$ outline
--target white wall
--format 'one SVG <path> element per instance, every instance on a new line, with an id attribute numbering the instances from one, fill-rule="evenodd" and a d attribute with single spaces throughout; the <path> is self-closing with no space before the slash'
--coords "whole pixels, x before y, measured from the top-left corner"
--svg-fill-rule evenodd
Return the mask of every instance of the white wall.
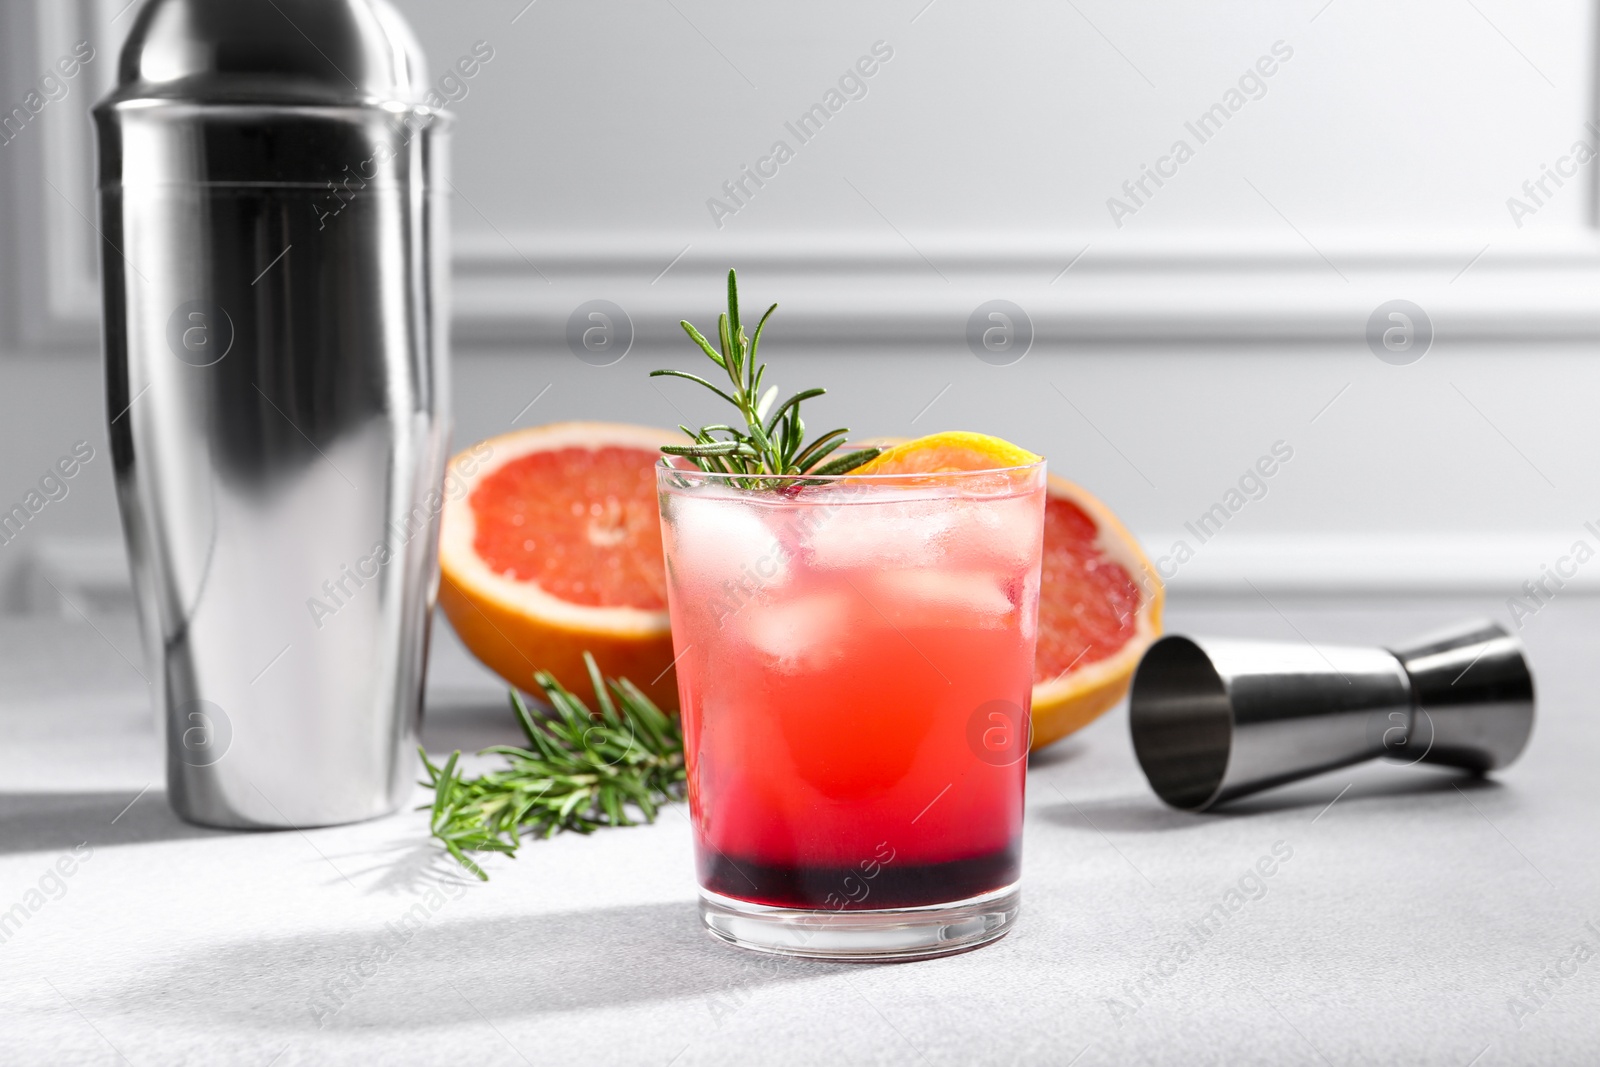
<path id="1" fill-rule="evenodd" d="M 403 0 L 439 76 L 481 39 L 496 53 L 457 101 L 457 409 L 461 441 L 500 431 L 546 383 L 552 387 L 521 421 L 588 416 L 672 424 L 699 399 L 643 376 L 652 366 L 693 362 L 674 320 L 714 317 L 720 270 L 739 265 L 751 302 L 781 301 L 766 351 L 783 385 L 827 384 L 836 394 L 817 408 L 866 433 L 906 434 L 957 425 L 999 433 L 1047 452 L 1056 469 L 1102 493 L 1160 555 L 1278 439 L 1296 455 L 1179 573 L 1174 588 L 1459 588 L 1508 594 L 1600 520 L 1595 425 L 1600 268 L 1594 163 L 1532 200 L 1520 187 L 1594 135 L 1594 5 L 1568 2 L 1127 3 L 1110 0 L 752 5 L 691 0 L 578 3 L 571 0 Z M 9 100 L 78 34 L 102 46 L 82 85 L 0 154 L 6 220 L 5 351 L 0 354 L 0 504 L 7 504 L 77 437 L 102 442 L 85 109 L 111 70 L 122 0 L 16 0 L 2 82 Z M 0 573 L 30 550 L 87 575 L 116 555 L 107 462 L 0 555 Z M 621 364 L 590 368 L 566 350 L 567 315 L 594 297 L 626 308 L 638 339 Z M 1378 361 L 1363 338 L 1369 314 L 1396 297 L 1422 305 L 1437 335 L 1425 358 L 1404 367 Z M 969 314 L 996 297 L 1024 308 L 1036 338 L 1025 360 L 1003 368 L 979 362 L 964 339 Z M 893 54 L 807 144 L 786 128 L 880 40 Z M 794 155 L 718 227 L 708 203 L 782 139 Z M 1187 128 L 1265 55 L 1274 74 L 1245 84 L 1238 109 L 1205 144 Z M 1182 138 L 1195 154 L 1137 202 L 1120 189 Z M 1116 223 L 1106 203 L 1115 195 L 1136 210 Z M 1514 220 L 1509 196 L 1538 209 Z"/>

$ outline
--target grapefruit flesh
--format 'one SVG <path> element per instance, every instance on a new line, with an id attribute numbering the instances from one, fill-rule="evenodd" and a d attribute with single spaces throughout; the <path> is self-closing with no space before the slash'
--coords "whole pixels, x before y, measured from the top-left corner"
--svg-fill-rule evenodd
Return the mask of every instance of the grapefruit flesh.
<path id="1" fill-rule="evenodd" d="M 1115 705 L 1126 693 L 1135 667 L 1147 647 L 1160 634 L 1164 589 L 1137 542 L 1109 509 L 1080 487 L 1053 474 L 1048 478 L 1039 620 L 1032 702 L 1033 749 L 1045 746 L 1088 724 Z"/>
<path id="2" fill-rule="evenodd" d="M 547 670 L 569 688 L 581 691 L 589 684 L 581 653 L 591 651 L 604 675 L 629 678 L 662 707 L 677 707 L 654 468 L 663 444 L 683 441 L 680 434 L 641 427 L 599 423 L 560 423 L 494 437 L 453 459 L 441 532 L 441 606 L 469 650 L 513 686 L 532 690 L 535 670 Z"/>
<path id="3" fill-rule="evenodd" d="M 566 448 L 530 453 L 506 464 L 483 479 L 468 498 L 476 523 L 474 550 L 490 569 L 513 581 L 531 582 L 549 594 L 571 603 L 599 607 L 624 606 L 656 611 L 666 609 L 665 578 L 655 489 L 654 454 L 632 447 L 607 446 L 599 449 Z"/>
<path id="4" fill-rule="evenodd" d="M 1124 566 L 1107 558 L 1097 546 L 1100 530 L 1081 507 L 1068 498 L 1051 495 L 1046 504 L 1039 633 L 1034 680 L 1049 681 L 1072 667 L 1099 662 L 1121 650 L 1136 635 L 1136 615 L 1140 598 L 1137 584 Z"/>

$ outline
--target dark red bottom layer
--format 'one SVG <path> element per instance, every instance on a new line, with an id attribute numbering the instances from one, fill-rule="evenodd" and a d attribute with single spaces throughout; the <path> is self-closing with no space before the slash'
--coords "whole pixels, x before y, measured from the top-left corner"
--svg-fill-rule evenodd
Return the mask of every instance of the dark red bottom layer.
<path id="1" fill-rule="evenodd" d="M 982 894 L 1013 884 L 1020 877 L 1020 839 L 992 854 L 943 863 L 912 865 L 895 860 L 868 859 L 853 867 L 773 866 L 746 859 L 735 859 L 704 848 L 699 850 L 699 873 L 702 886 L 726 897 L 772 906 L 847 911 L 920 906 L 944 903 Z"/>

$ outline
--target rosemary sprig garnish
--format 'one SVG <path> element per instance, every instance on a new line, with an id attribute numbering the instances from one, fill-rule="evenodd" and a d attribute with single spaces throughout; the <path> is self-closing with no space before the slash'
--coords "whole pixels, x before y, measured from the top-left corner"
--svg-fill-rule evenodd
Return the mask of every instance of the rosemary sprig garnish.
<path id="1" fill-rule="evenodd" d="M 456 860 L 486 882 L 488 876 L 465 852 L 497 852 L 514 856 L 524 836 L 550 837 L 563 829 L 587 834 L 598 828 L 654 821 L 660 805 L 683 798 L 686 778 L 681 727 L 628 680 L 604 680 L 592 656 L 585 652 L 585 661 L 600 709 L 598 715 L 545 671 L 534 676 L 554 714 L 536 719 L 516 690 L 510 691 L 511 706 L 528 741 L 528 747 L 494 746 L 482 751 L 506 756 L 510 766 L 468 780 L 456 769 L 461 752 L 455 750 L 440 768 L 422 754 L 434 794 L 429 829 Z"/>
<path id="2" fill-rule="evenodd" d="M 719 347 L 715 348 L 687 319 L 679 323 L 706 356 L 726 372 L 733 388 L 730 392 L 697 375 L 668 368 L 651 372 L 651 376 L 676 376 L 697 383 L 737 408 L 746 425 L 743 430 L 727 424 L 711 424 L 695 430 L 679 426 L 694 444 L 663 446 L 663 453 L 690 458 L 703 472 L 737 475 L 800 475 L 823 476 L 844 474 L 876 457 L 883 450 L 872 447 L 828 458 L 845 443 L 849 429 L 835 429 L 806 444 L 804 423 L 799 412 L 802 401 L 826 394 L 823 388 L 804 389 L 773 407 L 778 387 L 761 392 L 767 365 L 757 363 L 757 350 L 767 321 L 779 305 L 773 303 L 759 320 L 753 337 L 747 337 L 740 319 L 736 274 L 731 268 L 728 274 L 728 311 L 717 318 Z M 736 483 L 745 488 L 759 488 L 773 483 L 756 480 Z"/>

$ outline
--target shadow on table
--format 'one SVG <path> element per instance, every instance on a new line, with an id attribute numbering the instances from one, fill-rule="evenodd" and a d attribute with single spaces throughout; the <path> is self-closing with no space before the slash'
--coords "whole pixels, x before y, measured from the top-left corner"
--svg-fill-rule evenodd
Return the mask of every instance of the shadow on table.
<path id="1" fill-rule="evenodd" d="M 383 844 L 357 848 L 347 852 L 331 852 L 330 859 L 341 874 L 330 880 L 329 885 L 342 883 L 345 875 L 361 883 L 365 894 L 414 897 L 435 889 L 451 890 L 458 885 L 478 885 L 475 876 L 451 857 L 438 841 L 428 836 L 424 825 L 419 832 L 407 831 Z M 488 853 L 467 853 L 474 862 L 482 861 L 491 871 L 498 857 Z"/>
<path id="2" fill-rule="evenodd" d="M 1039 817 L 1066 828 L 1086 832 L 1152 833 L 1204 829 L 1219 820 L 1238 819 L 1289 811 L 1306 811 L 1313 817 L 1337 797 L 1341 805 L 1368 799 L 1391 799 L 1404 804 L 1445 795 L 1488 793 L 1502 788 L 1496 780 L 1460 772 L 1427 768 L 1393 767 L 1385 774 L 1381 768 L 1362 772 L 1344 793 L 1328 779 L 1299 783 L 1239 800 L 1212 811 L 1197 814 L 1171 809 L 1151 792 L 1129 797 L 1049 805 L 1037 809 Z"/>
<path id="3" fill-rule="evenodd" d="M 1028 755 L 1028 770 L 1039 770 L 1066 764 L 1077 760 L 1088 752 L 1088 745 L 1074 737 L 1056 742 L 1045 748 Z"/>
<path id="4" fill-rule="evenodd" d="M 153 788 L 139 796 L 136 791 L 91 793 L 0 793 L 0 855 L 37 851 L 67 850 L 85 841 L 94 846 L 131 844 L 223 835 L 226 831 L 212 830 L 184 823 L 169 809 L 164 792 Z"/>
<path id="5" fill-rule="evenodd" d="M 739 1009 L 764 987 L 839 974 L 838 965 L 746 953 L 715 943 L 704 933 L 691 901 L 602 908 L 549 915 L 449 921 L 452 900 L 445 896 L 435 915 L 424 920 L 425 904 L 374 911 L 383 929 L 359 933 L 309 933 L 193 947 L 187 955 L 132 977 L 126 987 L 101 993 L 108 1011 L 176 1017 L 183 1026 L 205 1026 L 223 1033 L 236 1026 L 295 1031 L 425 1028 L 668 1001 L 700 1001 L 697 1019 L 709 1025 Z"/>

